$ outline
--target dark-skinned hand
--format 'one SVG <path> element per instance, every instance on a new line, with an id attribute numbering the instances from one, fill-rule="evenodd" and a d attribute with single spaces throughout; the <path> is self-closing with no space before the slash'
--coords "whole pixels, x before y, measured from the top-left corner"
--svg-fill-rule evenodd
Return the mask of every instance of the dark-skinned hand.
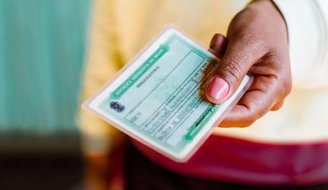
<path id="1" fill-rule="evenodd" d="M 290 93 L 292 81 L 290 66 L 288 47 L 288 37 L 286 25 L 282 16 L 279 11 L 271 1 L 267 0 L 259 0 L 253 2 L 235 16 L 229 26 L 227 38 L 220 34 L 215 34 L 210 45 L 210 51 L 222 58 L 215 75 L 212 78 L 206 92 L 207 99 L 214 103 L 220 103 L 230 97 L 237 89 L 242 80 L 247 73 L 251 73 L 254 77 L 253 83 L 234 108 L 228 113 L 223 121 L 220 125 L 222 127 L 244 127 L 248 126 L 271 110 L 278 110 L 282 105 L 286 96 Z"/>

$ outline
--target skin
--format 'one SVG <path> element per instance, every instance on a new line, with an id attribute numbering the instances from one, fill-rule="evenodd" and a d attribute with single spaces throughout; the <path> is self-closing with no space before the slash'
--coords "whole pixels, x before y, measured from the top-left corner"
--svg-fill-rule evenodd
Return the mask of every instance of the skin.
<path id="1" fill-rule="evenodd" d="M 221 62 L 218 68 L 216 75 L 228 82 L 230 89 L 225 99 L 232 95 L 239 85 L 242 79 L 248 71 L 254 75 L 254 81 L 246 93 L 239 102 L 226 117 L 220 126 L 223 127 L 244 127 L 248 126 L 271 110 L 276 110 L 281 107 L 285 98 L 289 93 L 291 89 L 291 78 L 288 48 L 287 30 L 283 18 L 271 1 L 265 0 L 259 0 L 252 3 L 238 14 L 234 18 L 229 27 L 228 33 L 226 38 L 221 34 L 216 34 L 213 38 L 210 47 L 210 51 L 222 58 Z M 112 155 L 86 156 L 85 166 L 85 187 L 88 189 L 113 189 L 116 187 L 109 187 L 110 171 L 112 160 Z M 208 100 L 216 104 L 225 100 L 218 101 L 208 96 Z"/>
<path id="2" fill-rule="evenodd" d="M 210 90 L 206 91 L 208 100 L 214 103 L 219 103 L 230 97 L 236 90 L 246 74 L 250 73 L 254 76 L 254 80 L 251 86 L 238 103 L 227 115 L 219 127 L 247 127 L 271 110 L 271 111 L 278 110 L 283 104 L 284 100 L 291 90 L 292 86 L 292 80 L 290 66 L 288 47 L 288 37 L 286 25 L 282 16 L 279 11 L 271 1 L 267 0 L 258 0 L 250 4 L 244 9 L 236 15 L 230 24 L 226 38 L 221 34 L 215 34 L 210 45 L 210 50 L 218 56 L 222 58 L 219 66 L 216 72 L 216 77 L 220 77 L 226 81 L 230 87 L 226 97 L 221 100 L 217 100 L 208 95 Z"/>

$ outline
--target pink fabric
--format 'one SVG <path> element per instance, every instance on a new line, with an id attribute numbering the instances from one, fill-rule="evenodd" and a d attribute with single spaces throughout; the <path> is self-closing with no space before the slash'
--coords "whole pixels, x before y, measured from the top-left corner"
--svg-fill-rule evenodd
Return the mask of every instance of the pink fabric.
<path id="1" fill-rule="evenodd" d="M 145 146 L 135 141 L 136 146 L 152 160 L 166 168 L 185 175 L 242 183 L 255 184 L 296 184 L 301 185 L 328 182 L 328 141 L 324 142 L 308 144 L 268 144 L 249 141 L 228 137 L 212 135 L 205 143 L 187 163 L 177 163 L 173 161 Z"/>

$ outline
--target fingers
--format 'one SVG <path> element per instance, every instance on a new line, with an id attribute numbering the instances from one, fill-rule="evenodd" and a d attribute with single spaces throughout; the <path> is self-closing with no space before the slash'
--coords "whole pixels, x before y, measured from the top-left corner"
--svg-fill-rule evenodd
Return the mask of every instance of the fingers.
<path id="1" fill-rule="evenodd" d="M 220 125 L 220 127 L 246 127 L 250 125 L 269 111 L 277 109 L 281 107 L 283 103 L 283 100 L 280 100 L 277 96 L 277 88 L 271 88 L 275 86 L 278 82 L 274 79 L 269 77 L 264 77 L 264 76 L 256 79 L 253 84 L 249 89 L 244 95 L 237 105 L 227 114 L 225 118 Z M 277 101 L 279 103 L 273 103 Z"/>
<path id="2" fill-rule="evenodd" d="M 215 55 L 220 58 L 222 58 L 226 50 L 227 46 L 227 41 L 225 37 L 222 34 L 218 33 L 213 36 L 213 37 L 210 44 L 210 48 L 209 51 Z"/>
<path id="3" fill-rule="evenodd" d="M 274 105 L 271 109 L 271 111 L 276 111 L 280 109 L 283 105 L 284 103 L 284 99 L 280 101 Z"/>
<path id="4" fill-rule="evenodd" d="M 213 103 L 221 103 L 233 95 L 248 72 L 254 76 L 254 81 L 235 107 L 228 114 L 220 126 L 235 127 L 243 127 L 248 126 L 258 119 L 270 110 L 276 110 L 281 107 L 285 98 L 291 90 L 291 78 L 288 48 L 287 32 L 285 24 L 281 16 L 274 6 L 266 1 L 256 1 L 236 15 L 229 25 L 227 39 L 218 34 L 213 37 L 210 47 L 214 54 L 222 58 L 218 65 L 215 73 L 208 82 L 208 86 L 205 92 L 207 99 Z"/>
<path id="5" fill-rule="evenodd" d="M 225 47 L 221 44 L 226 43 L 220 35 L 214 35 L 211 45 L 213 50 L 217 52 L 217 54 L 221 54 L 222 51 L 224 54 L 215 74 L 212 78 L 207 90 L 206 95 L 209 101 L 216 103 L 220 103 L 228 98 L 236 91 L 242 80 L 249 70 L 252 65 L 259 59 L 263 56 L 265 52 L 261 46 L 261 44 L 257 43 L 247 36 L 237 37 L 232 38 L 229 42 L 226 49 L 222 47 Z"/>

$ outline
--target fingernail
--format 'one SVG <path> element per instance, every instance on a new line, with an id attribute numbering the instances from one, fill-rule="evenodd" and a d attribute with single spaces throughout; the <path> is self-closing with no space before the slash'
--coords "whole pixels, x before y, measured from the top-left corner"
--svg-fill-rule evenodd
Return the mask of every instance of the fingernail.
<path id="1" fill-rule="evenodd" d="M 208 92 L 208 96 L 209 96 L 216 100 L 216 101 L 220 101 L 224 99 L 227 95 L 229 91 L 229 84 L 223 79 L 217 76 L 213 76 L 211 81 L 208 87 L 207 94 Z"/>
<path id="2" fill-rule="evenodd" d="M 217 38 L 218 38 L 219 34 L 215 34 L 212 39 L 210 43 L 210 48 L 212 48 L 213 47 L 215 43 Z"/>

